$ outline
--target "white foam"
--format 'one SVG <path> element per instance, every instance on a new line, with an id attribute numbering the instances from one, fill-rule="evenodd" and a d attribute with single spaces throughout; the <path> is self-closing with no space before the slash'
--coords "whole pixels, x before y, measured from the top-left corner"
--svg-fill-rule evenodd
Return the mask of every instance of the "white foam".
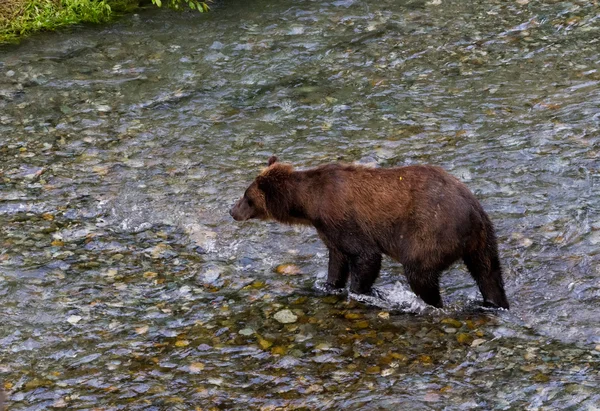
<path id="1" fill-rule="evenodd" d="M 373 287 L 373 295 L 368 295 L 349 293 L 349 297 L 355 300 L 389 310 L 398 310 L 411 313 L 421 313 L 430 308 L 430 307 L 400 282 L 395 282 L 391 288 Z"/>
<path id="2" fill-rule="evenodd" d="M 401 282 L 396 282 L 391 287 L 373 287 L 373 295 L 356 294 L 349 292 L 348 297 L 354 300 L 384 309 L 391 310 L 397 310 L 409 313 L 421 313 L 431 308 L 411 291 L 404 286 Z M 337 295 L 345 293 L 347 289 L 341 289 L 332 291 L 326 288 L 324 279 L 319 279 L 314 283 L 314 288 L 319 291 Z"/>

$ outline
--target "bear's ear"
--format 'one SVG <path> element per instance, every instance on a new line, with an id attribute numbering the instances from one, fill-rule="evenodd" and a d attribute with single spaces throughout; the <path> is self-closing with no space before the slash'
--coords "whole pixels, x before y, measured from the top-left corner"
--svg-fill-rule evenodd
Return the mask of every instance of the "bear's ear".
<path id="1" fill-rule="evenodd" d="M 278 162 L 278 160 L 277 156 L 273 155 L 268 159 L 268 166 L 270 166 L 277 162 Z"/>
<path id="2" fill-rule="evenodd" d="M 258 188 L 266 194 L 268 195 L 274 193 L 285 191 L 286 186 L 293 171 L 291 164 L 277 163 L 275 166 L 264 169 L 262 173 L 255 180 Z"/>
<path id="3" fill-rule="evenodd" d="M 264 193 L 268 190 L 268 178 L 262 175 L 260 175 L 255 179 L 258 189 Z"/>

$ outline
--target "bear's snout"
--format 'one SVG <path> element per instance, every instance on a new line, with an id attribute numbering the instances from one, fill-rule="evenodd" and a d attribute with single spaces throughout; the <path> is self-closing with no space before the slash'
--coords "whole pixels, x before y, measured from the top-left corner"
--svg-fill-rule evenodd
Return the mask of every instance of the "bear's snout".
<path id="1" fill-rule="evenodd" d="M 239 221 L 239 217 L 236 212 L 236 209 L 238 205 L 237 202 L 229 211 L 230 216 L 234 219 L 234 220 Z"/>
<path id="2" fill-rule="evenodd" d="M 243 221 L 247 219 L 248 218 L 243 215 L 242 205 L 241 204 L 242 200 L 240 200 L 235 203 L 235 205 L 229 210 L 229 214 L 233 217 L 234 220 L 239 221 Z"/>

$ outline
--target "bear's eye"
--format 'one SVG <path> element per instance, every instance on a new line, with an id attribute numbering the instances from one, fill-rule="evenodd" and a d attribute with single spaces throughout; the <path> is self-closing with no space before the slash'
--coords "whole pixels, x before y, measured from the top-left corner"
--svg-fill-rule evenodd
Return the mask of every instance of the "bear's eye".
<path id="1" fill-rule="evenodd" d="M 247 199 L 248 206 L 252 207 L 253 205 L 253 201 L 251 199 Z"/>

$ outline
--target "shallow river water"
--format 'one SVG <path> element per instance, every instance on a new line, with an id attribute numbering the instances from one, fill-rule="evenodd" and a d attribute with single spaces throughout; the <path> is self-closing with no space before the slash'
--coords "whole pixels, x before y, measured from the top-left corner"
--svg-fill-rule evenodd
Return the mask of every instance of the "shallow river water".
<path id="1" fill-rule="evenodd" d="M 108 25 L 35 36 L 19 45 L 0 48 L 0 381 L 12 410 L 74 409 L 105 410 L 383 409 L 440 410 L 600 410 L 600 8 L 595 1 L 338 1 L 253 1 L 227 1 L 206 15 L 149 10 Z M 326 296 L 319 291 L 327 266 L 326 251 L 313 230 L 270 223 L 234 223 L 227 211 L 273 152 L 300 168 L 338 160 L 388 166 L 424 163 L 439 164 L 469 184 L 496 224 L 511 311 L 483 311 L 477 307 L 480 296 L 465 268 L 457 264 L 442 277 L 444 310 L 427 309 L 408 289 L 400 265 L 386 259 L 377 286 L 383 298 L 360 302 L 346 296 Z"/>

